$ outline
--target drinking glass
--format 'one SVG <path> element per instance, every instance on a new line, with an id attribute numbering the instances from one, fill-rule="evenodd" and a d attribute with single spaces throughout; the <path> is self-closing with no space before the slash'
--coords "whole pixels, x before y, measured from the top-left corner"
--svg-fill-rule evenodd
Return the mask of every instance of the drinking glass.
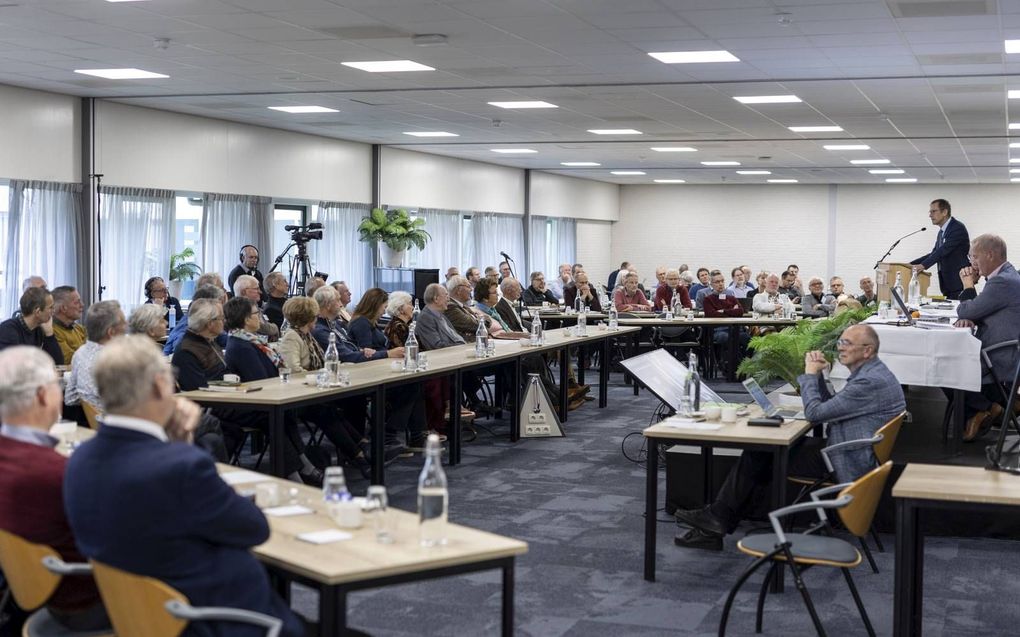
<path id="1" fill-rule="evenodd" d="M 344 370 L 340 370 L 337 374 L 337 382 L 340 387 L 347 387 L 351 385 L 351 375 L 350 371 Z"/>
<path id="2" fill-rule="evenodd" d="M 281 382 L 282 383 L 286 384 L 290 382 L 291 370 L 287 367 L 281 367 L 279 370 L 279 374 Z"/>
<path id="3" fill-rule="evenodd" d="M 385 544 L 390 544 L 394 542 L 392 523 L 392 516 L 388 509 L 388 499 L 385 486 L 379 485 L 372 485 L 368 489 L 363 510 L 375 533 L 377 542 Z"/>
<path id="4" fill-rule="evenodd" d="M 420 371 L 426 371 L 428 368 L 428 356 L 426 352 L 419 352 L 417 358 L 417 369 Z"/>
<path id="5" fill-rule="evenodd" d="M 487 341 L 486 350 L 487 356 L 491 357 L 494 356 L 496 347 L 494 338 Z"/>

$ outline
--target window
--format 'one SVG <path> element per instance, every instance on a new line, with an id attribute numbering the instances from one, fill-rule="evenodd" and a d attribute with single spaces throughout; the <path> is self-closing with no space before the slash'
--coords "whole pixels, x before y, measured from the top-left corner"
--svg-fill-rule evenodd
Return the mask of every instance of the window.
<path id="1" fill-rule="evenodd" d="M 191 248 L 195 255 L 185 260 L 192 262 L 200 263 L 201 249 L 200 241 L 203 206 L 202 197 L 177 196 L 176 201 L 174 243 L 173 253 L 178 254 L 186 248 Z M 191 299 L 195 288 L 195 281 L 183 281 L 179 299 L 183 301 Z"/>

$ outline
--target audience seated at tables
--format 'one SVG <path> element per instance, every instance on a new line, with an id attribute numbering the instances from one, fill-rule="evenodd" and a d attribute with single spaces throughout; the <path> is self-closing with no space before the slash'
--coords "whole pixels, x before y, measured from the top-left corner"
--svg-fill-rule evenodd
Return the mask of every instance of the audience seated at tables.
<path id="1" fill-rule="evenodd" d="M 619 280 L 619 276 L 623 272 L 630 270 L 631 266 L 630 262 L 623 261 L 618 269 L 610 273 L 609 277 L 608 277 L 606 289 L 609 294 L 613 294 L 616 287 L 622 285 L 622 281 Z"/>
<path id="2" fill-rule="evenodd" d="M 732 283 L 727 288 L 728 293 L 738 299 L 753 297 L 755 290 L 748 282 L 746 278 L 747 275 L 741 267 L 736 267 L 731 272 Z"/>
<path id="3" fill-rule="evenodd" d="M 873 328 L 859 323 L 846 329 L 838 342 L 839 360 L 851 373 L 843 390 L 832 396 L 821 373 L 830 365 L 819 350 L 805 354 L 805 372 L 798 378 L 806 419 L 814 423 L 828 423 L 827 438 L 804 436 L 790 449 L 788 471 L 792 476 L 821 477 L 827 473 L 821 455 L 821 448 L 848 441 L 871 438 L 880 427 L 903 411 L 905 407 L 904 396 L 898 380 L 878 357 L 879 339 Z M 742 520 L 754 513 L 768 498 L 774 456 L 769 452 L 745 451 L 729 473 L 713 503 L 701 509 L 676 509 L 677 522 L 690 528 L 679 531 L 674 541 L 678 546 L 722 550 L 722 536 L 733 532 Z M 837 451 L 830 456 L 837 483 L 853 481 L 877 466 L 872 448 L 868 445 Z"/>
<path id="4" fill-rule="evenodd" d="M 143 336 L 126 336 L 112 340 L 101 353 L 94 369 L 97 385 L 107 411 L 97 436 L 81 445 L 68 462 L 65 479 L 65 506 L 77 544 L 84 556 L 135 574 L 159 579 L 181 592 L 192 605 L 240 608 L 267 614 L 284 619 L 283 637 L 303 637 L 305 626 L 274 591 L 265 568 L 251 553 L 252 548 L 270 539 L 269 525 L 253 501 L 238 494 L 219 477 L 213 457 L 189 443 L 202 414 L 196 404 L 174 395 L 174 375 L 157 349 Z M 242 634 L 236 623 L 202 623 L 205 634 L 221 636 Z"/>
<path id="5" fill-rule="evenodd" d="M 259 309 L 260 313 L 260 324 L 256 333 L 266 336 L 270 342 L 274 342 L 279 339 L 280 331 L 278 327 L 271 322 L 262 311 L 261 306 L 261 289 L 259 280 L 252 276 L 246 274 L 242 274 L 236 278 L 233 284 L 234 297 L 244 297 L 253 301 Z"/>
<path id="6" fill-rule="evenodd" d="M 481 271 L 476 266 L 470 266 L 467 270 L 464 276 L 473 284 L 477 283 L 482 277 Z M 448 270 L 446 280 L 447 280 L 460 274 L 459 272 L 449 272 Z"/>
<path id="7" fill-rule="evenodd" d="M 343 281 L 334 281 L 331 285 L 338 294 L 339 304 L 337 317 L 344 328 L 347 328 L 352 318 L 352 316 L 347 307 L 351 302 L 352 298 L 352 294 L 347 284 Z M 310 292 L 307 296 L 313 296 Z"/>
<path id="8" fill-rule="evenodd" d="M 555 306 L 559 305 L 559 300 L 546 286 L 545 276 L 542 272 L 536 271 L 531 273 L 529 287 L 524 290 L 523 295 L 525 304 L 529 306 L 540 306 L 546 303 Z"/>
<path id="9" fill-rule="evenodd" d="M 498 284 L 503 294 L 495 306 L 496 310 L 509 327 L 511 332 L 530 332 L 531 322 L 522 318 L 519 312 L 521 307 L 519 302 L 522 296 L 522 287 L 519 281 L 512 277 L 508 277 Z M 572 288 L 568 288 L 566 293 L 570 293 Z"/>
<path id="10" fill-rule="evenodd" d="M 802 289 L 797 282 L 797 274 L 791 270 L 787 270 L 782 273 L 781 280 L 781 285 L 779 289 L 780 293 L 787 295 L 794 303 L 801 303 Z"/>
<path id="11" fill-rule="evenodd" d="M 0 487 L 0 528 L 33 543 L 49 546 L 67 563 L 81 563 L 87 561 L 79 550 L 65 513 L 63 483 L 67 460 L 53 449 L 59 441 L 47 433 L 60 417 L 62 404 L 60 383 L 52 358 L 33 346 L 12 346 L 0 352 Z M 46 608 L 59 625 L 69 631 L 99 630 L 109 627 L 104 607 L 92 578 L 87 576 L 62 577 L 60 584 L 46 602 Z M 20 634 L 17 610 L 8 605 L 7 628 Z"/>
<path id="12" fill-rule="evenodd" d="M 801 310 L 802 315 L 806 317 L 827 317 L 831 312 L 833 306 L 826 304 L 824 292 L 824 283 L 821 278 L 813 277 L 809 279 L 808 288 L 808 292 L 804 294 L 801 298 L 802 309 Z"/>
<path id="13" fill-rule="evenodd" d="M 319 313 L 312 334 L 324 352 L 328 347 L 330 333 L 335 334 L 339 354 L 341 362 L 359 363 L 368 360 L 378 360 L 389 356 L 388 350 L 377 351 L 373 348 L 358 346 L 353 340 L 345 327 L 346 323 L 339 319 L 339 313 L 342 308 L 339 294 L 333 287 L 324 286 L 315 291 L 314 299 L 319 307 Z"/>
<path id="14" fill-rule="evenodd" d="M 175 328 L 171 331 L 163 348 L 163 353 L 168 355 L 173 354 L 181 340 L 188 331 L 189 316 L 187 313 L 182 320 L 177 322 Z M 208 284 L 197 287 L 192 297 L 192 302 L 202 299 L 209 299 L 217 301 L 221 306 L 226 300 L 226 294 L 223 288 Z M 221 348 L 226 346 L 227 340 L 227 336 L 225 332 L 216 338 L 217 343 Z"/>
<path id="15" fill-rule="evenodd" d="M 757 274 L 755 279 L 756 283 L 755 294 L 757 294 L 765 291 L 765 281 L 769 273 L 769 272 L 763 270 Z"/>
<path id="16" fill-rule="evenodd" d="M 75 405 L 85 401 L 102 411 L 102 404 L 95 381 L 93 370 L 96 360 L 103 347 L 115 337 L 123 335 L 127 328 L 127 323 L 119 302 L 112 300 L 93 303 L 86 314 L 85 327 L 88 338 L 85 344 L 76 352 L 71 360 L 71 370 L 66 382 L 64 393 L 64 400 L 66 405 Z M 157 312 L 162 313 L 162 308 L 156 307 Z"/>
<path id="17" fill-rule="evenodd" d="M 312 297 L 317 290 L 326 285 L 325 279 L 315 276 L 308 279 L 305 284 L 304 293 L 305 296 Z"/>
<path id="18" fill-rule="evenodd" d="M 701 290 L 710 288 L 709 284 L 711 272 L 708 268 L 702 267 L 696 271 L 697 282 L 693 283 L 688 291 L 689 295 L 700 309 L 701 304 L 697 297 L 698 294 Z"/>
<path id="19" fill-rule="evenodd" d="M 564 293 L 564 304 L 566 308 L 575 308 L 577 296 L 580 296 L 584 305 L 592 312 L 601 312 L 605 310 L 601 305 L 598 294 L 591 284 L 587 273 L 582 269 L 575 274 L 573 283 L 565 288 Z M 501 306 L 496 307 L 502 314 Z M 504 296 L 506 292 L 504 288 Z"/>
<path id="20" fill-rule="evenodd" d="M 59 286 L 51 291 L 54 300 L 52 325 L 54 335 L 60 347 L 65 364 L 69 364 L 75 351 L 83 345 L 87 339 L 85 328 L 80 322 L 83 310 L 83 304 L 79 293 L 73 286 Z"/>
<path id="21" fill-rule="evenodd" d="M 134 309 L 127 321 L 129 333 L 145 335 L 158 342 L 167 337 L 167 329 L 166 310 L 163 306 L 154 304 L 144 304 Z"/>
<path id="22" fill-rule="evenodd" d="M 387 351 L 387 340 L 378 325 L 386 310 L 387 292 L 379 288 L 371 288 L 364 294 L 351 315 L 351 320 L 347 329 L 352 340 L 361 347 L 368 347 L 378 351 Z M 403 351 L 390 357 L 403 358 Z"/>
<path id="23" fill-rule="evenodd" d="M 678 304 L 685 308 L 692 308 L 692 303 L 687 290 L 681 283 L 680 273 L 677 269 L 671 268 L 666 270 L 664 277 L 664 283 L 656 288 L 656 295 L 654 301 L 654 309 L 657 311 L 664 311 L 667 307 L 672 308 L 674 304 L 673 301 L 675 295 Z"/>
<path id="24" fill-rule="evenodd" d="M 263 310 L 268 320 L 282 332 L 283 330 L 283 305 L 287 299 L 289 291 L 289 284 L 286 277 L 278 271 L 274 271 L 267 275 L 263 281 L 266 293 L 266 301 L 263 306 Z"/>
<path id="25" fill-rule="evenodd" d="M 40 348 L 48 354 L 58 366 L 65 363 L 59 343 L 55 337 L 52 320 L 54 302 L 51 293 L 44 288 L 30 287 L 22 295 L 19 302 L 20 315 L 0 323 L 0 350 L 17 345 L 26 345 Z"/>
<path id="26" fill-rule="evenodd" d="M 145 303 L 164 307 L 166 311 L 163 313 L 168 315 L 173 312 L 175 322 L 181 320 L 184 314 L 182 308 L 178 299 L 169 295 L 169 293 L 166 282 L 160 276 L 152 276 L 144 283 L 144 294 L 146 299 Z"/>
<path id="27" fill-rule="evenodd" d="M 862 292 L 863 293 L 856 298 L 862 305 L 877 304 L 877 296 L 873 280 L 868 275 L 860 279 L 859 284 Z"/>
<path id="28" fill-rule="evenodd" d="M 572 280 L 571 268 L 571 264 L 561 264 L 558 269 L 558 276 L 547 284 L 548 290 L 558 301 L 564 299 L 564 290 L 567 285 L 571 284 Z"/>
<path id="29" fill-rule="evenodd" d="M 758 293 L 753 297 L 752 306 L 753 311 L 765 315 L 770 315 L 781 313 L 784 307 L 782 300 L 783 295 L 779 289 L 780 279 L 779 275 L 772 273 L 767 273 L 764 282 L 764 290 Z"/>
<path id="30" fill-rule="evenodd" d="M 622 286 L 614 294 L 613 301 L 617 311 L 622 312 L 648 311 L 652 311 L 652 306 L 638 287 L 638 275 L 634 272 L 627 272 L 623 277 Z"/>

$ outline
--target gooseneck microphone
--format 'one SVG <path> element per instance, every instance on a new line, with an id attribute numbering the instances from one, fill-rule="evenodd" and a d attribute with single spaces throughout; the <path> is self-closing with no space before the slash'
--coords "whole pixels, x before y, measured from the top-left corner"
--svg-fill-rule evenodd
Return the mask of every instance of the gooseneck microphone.
<path id="1" fill-rule="evenodd" d="M 927 225 L 915 231 L 909 233 L 901 237 L 895 241 L 881 258 L 877 261 L 873 267 L 873 269 L 877 269 L 878 265 L 887 257 L 891 254 L 891 253 L 898 245 L 902 240 L 908 237 L 918 233 L 923 232 L 927 230 Z"/>

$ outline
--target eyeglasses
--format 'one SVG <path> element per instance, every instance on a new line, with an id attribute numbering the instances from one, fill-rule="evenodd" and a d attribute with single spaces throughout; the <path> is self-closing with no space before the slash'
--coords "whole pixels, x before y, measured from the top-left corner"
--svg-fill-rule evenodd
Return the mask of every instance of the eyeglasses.
<path id="1" fill-rule="evenodd" d="M 846 348 L 853 347 L 858 345 L 847 339 L 841 338 L 836 341 L 837 346 Z M 871 346 L 867 343 L 863 343 L 859 346 Z"/>

